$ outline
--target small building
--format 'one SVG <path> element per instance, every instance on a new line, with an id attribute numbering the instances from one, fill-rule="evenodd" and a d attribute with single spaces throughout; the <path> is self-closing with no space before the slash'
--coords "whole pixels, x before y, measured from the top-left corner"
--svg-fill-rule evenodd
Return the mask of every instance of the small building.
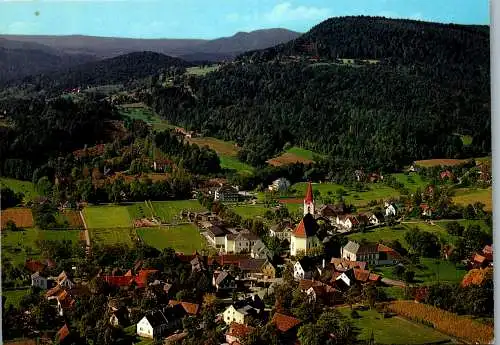
<path id="1" fill-rule="evenodd" d="M 240 197 L 239 192 L 237 189 L 231 186 L 227 185 L 222 186 L 214 189 L 213 191 L 214 201 L 227 202 L 238 202 Z"/>
<path id="2" fill-rule="evenodd" d="M 31 286 L 40 288 L 41 289 L 46 290 L 51 288 L 52 286 L 53 280 L 49 279 L 45 276 L 40 273 L 41 272 L 37 272 L 31 275 L 31 279 L 32 283 Z"/>
<path id="3" fill-rule="evenodd" d="M 158 310 L 158 311 L 149 312 L 137 323 L 136 330 L 138 336 L 152 339 L 156 337 L 162 336 L 168 327 L 168 321 L 163 312 Z"/>
<path id="4" fill-rule="evenodd" d="M 305 279 L 311 279 L 314 271 L 315 270 L 315 266 L 313 262 L 309 257 L 305 256 L 294 264 L 294 277 L 296 280 Z"/>
<path id="5" fill-rule="evenodd" d="M 280 333 L 286 336 L 287 335 L 291 335 L 296 332 L 297 329 L 301 322 L 300 320 L 294 317 L 290 316 L 280 313 L 276 312 L 273 317 L 272 322 Z"/>
<path id="6" fill-rule="evenodd" d="M 389 265 L 398 263 L 401 259 L 401 255 L 391 248 L 381 244 L 375 244 L 371 243 L 365 244 L 359 244 L 350 240 L 341 250 L 341 254 L 342 258 L 351 261 L 363 261 L 373 265 Z"/>
<path id="7" fill-rule="evenodd" d="M 112 311 L 111 313 L 110 320 L 110 324 L 114 326 L 115 327 L 124 327 L 128 326 L 129 322 L 128 315 L 128 311 L 126 307 L 122 306 L 117 309 Z"/>
<path id="8" fill-rule="evenodd" d="M 255 259 L 272 259 L 273 255 L 272 253 L 262 241 L 258 241 L 251 249 L 251 257 Z"/>
<path id="9" fill-rule="evenodd" d="M 226 324 L 236 323 L 241 324 L 247 324 L 250 317 L 257 317 L 262 311 L 250 305 L 245 303 L 244 305 L 238 304 L 234 304 L 229 306 L 223 313 L 223 319 Z"/>
<path id="10" fill-rule="evenodd" d="M 282 241 L 287 240 L 289 244 L 290 243 L 293 230 L 293 227 L 290 221 L 282 221 L 277 224 L 271 227 L 270 230 L 270 236 L 272 237 L 276 237 Z"/>
<path id="11" fill-rule="evenodd" d="M 252 233 L 245 231 L 243 231 L 236 234 L 231 233 L 226 235 L 225 240 L 225 253 L 234 253 L 236 254 L 241 253 L 250 253 L 252 248 L 258 243 L 263 243 L 258 236 Z"/>
<path id="12" fill-rule="evenodd" d="M 206 233 L 208 239 L 214 247 L 219 248 L 223 248 L 225 247 L 225 243 L 227 231 L 226 231 L 220 226 L 216 225 L 212 225 L 212 226 L 208 228 Z"/>
<path id="13" fill-rule="evenodd" d="M 272 184 L 268 186 L 268 190 L 278 192 L 286 190 L 290 187 L 291 184 L 290 181 L 285 178 L 280 178 L 272 182 Z"/>
<path id="14" fill-rule="evenodd" d="M 228 272 L 224 271 L 216 271 L 213 275 L 212 283 L 214 287 L 215 287 L 217 291 L 226 290 L 232 290 L 236 288 L 236 283 L 234 277 L 231 276 Z"/>
<path id="15" fill-rule="evenodd" d="M 234 345 L 241 344 L 243 338 L 252 333 L 255 329 L 254 327 L 249 326 L 242 324 L 241 324 L 234 322 L 235 323 L 231 323 L 227 332 L 225 335 L 225 339 L 227 343 L 227 344 Z"/>
<path id="16" fill-rule="evenodd" d="M 264 279 L 264 269 L 269 269 L 270 262 L 266 259 L 257 259 L 249 258 L 251 259 L 240 260 L 239 267 L 241 271 L 243 278 L 258 279 Z M 273 273 L 271 270 L 271 274 Z M 274 273 L 275 275 L 275 270 Z"/>
<path id="17" fill-rule="evenodd" d="M 358 261 L 351 261 L 346 259 L 340 258 L 332 258 L 330 263 L 332 264 L 335 271 L 342 272 L 354 268 L 365 269 L 367 265 L 367 263 L 366 262 Z"/>
<path id="18" fill-rule="evenodd" d="M 397 210 L 394 204 L 386 202 L 385 205 L 385 216 L 387 217 L 392 216 L 396 216 L 397 214 Z"/>
<path id="19" fill-rule="evenodd" d="M 336 219 L 336 224 L 348 230 L 351 230 L 358 227 L 360 223 L 357 217 L 352 215 L 338 215 Z"/>
<path id="20" fill-rule="evenodd" d="M 200 310 L 200 305 L 198 304 L 183 301 L 171 300 L 170 300 L 168 304 L 170 306 L 174 306 L 179 305 L 183 308 L 186 315 L 188 315 L 195 316 L 199 314 Z"/>

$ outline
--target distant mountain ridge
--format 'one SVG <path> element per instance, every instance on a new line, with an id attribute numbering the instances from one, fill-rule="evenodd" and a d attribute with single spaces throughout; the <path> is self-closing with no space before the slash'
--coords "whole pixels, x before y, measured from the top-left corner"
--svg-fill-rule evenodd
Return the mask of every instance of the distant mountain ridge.
<path id="1" fill-rule="evenodd" d="M 129 53 L 149 51 L 183 59 L 189 61 L 216 61 L 231 60 L 238 55 L 249 50 L 262 49 L 282 43 L 298 37 L 300 33 L 284 29 L 266 29 L 249 32 L 240 32 L 232 36 L 212 40 L 192 39 L 142 39 L 84 36 L 80 35 L 66 36 L 34 36 L 12 35 L 0 35 L 0 83 L 31 75 L 63 69 L 83 63 L 104 59 L 112 58 Z"/>

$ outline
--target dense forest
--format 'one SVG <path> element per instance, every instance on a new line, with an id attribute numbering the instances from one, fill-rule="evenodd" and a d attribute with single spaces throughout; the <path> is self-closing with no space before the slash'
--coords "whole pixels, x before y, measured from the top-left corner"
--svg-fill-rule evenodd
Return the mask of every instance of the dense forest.
<path id="1" fill-rule="evenodd" d="M 44 89 L 54 91 L 60 91 L 70 88 L 80 88 L 91 86 L 122 83 L 124 84 L 156 74 L 165 69 L 176 68 L 183 69 L 190 65 L 188 62 L 162 54 L 151 52 L 135 52 L 108 59 L 79 65 L 57 72 L 30 76 L 23 79 L 21 84 L 28 85 L 33 85 L 36 91 Z M 17 84 L 15 82 L 10 82 L 11 87 Z"/>
<path id="2" fill-rule="evenodd" d="M 413 160 L 440 157 L 467 157 L 490 152 L 489 34 L 486 27 L 447 25 L 369 17 L 330 18 L 293 42 L 241 56 L 238 63 L 226 66 L 201 78 L 192 78 L 187 81 L 187 87 L 167 91 L 160 85 L 144 100 L 171 122 L 228 140 L 234 140 L 243 147 L 239 158 L 254 165 L 261 165 L 270 157 L 280 152 L 287 142 L 333 156 L 354 166 L 368 165 L 372 168 L 394 169 Z M 298 48 L 311 41 L 317 45 L 321 63 L 312 63 L 306 60 L 288 61 L 283 57 L 296 54 Z M 338 63 L 337 57 L 383 60 L 376 64 L 345 65 Z M 465 134 L 474 137 L 471 145 L 463 146 L 460 136 Z"/>

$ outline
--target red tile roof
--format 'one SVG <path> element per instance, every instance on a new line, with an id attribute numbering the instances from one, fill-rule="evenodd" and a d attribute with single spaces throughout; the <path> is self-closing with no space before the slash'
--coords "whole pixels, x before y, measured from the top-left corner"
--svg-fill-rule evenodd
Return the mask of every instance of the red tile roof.
<path id="1" fill-rule="evenodd" d="M 66 337 L 70 334 L 69 329 L 67 325 L 68 324 L 64 324 L 64 326 L 57 332 L 56 336 L 59 341 L 59 343 L 63 342 Z"/>
<path id="2" fill-rule="evenodd" d="M 307 187 L 306 194 L 304 201 L 307 203 L 313 203 L 313 199 L 312 184 L 313 183 L 309 182 Z"/>
<path id="3" fill-rule="evenodd" d="M 302 322 L 299 319 L 279 313 L 275 313 L 272 320 L 272 323 L 276 326 L 278 330 L 285 333 Z"/>
<path id="4" fill-rule="evenodd" d="M 119 287 L 129 286 L 132 281 L 133 281 L 133 277 L 131 276 L 104 276 L 101 278 L 109 284 L 109 285 Z"/>
<path id="5" fill-rule="evenodd" d="M 479 263 L 483 263 L 486 259 L 486 257 L 476 253 L 474 256 L 473 261 Z"/>
<path id="6" fill-rule="evenodd" d="M 134 280 L 138 287 L 146 287 L 147 285 L 148 276 L 153 273 L 158 272 L 158 270 L 154 270 L 148 269 L 150 270 L 145 269 L 141 269 L 138 273 L 134 278 Z"/>
<path id="7" fill-rule="evenodd" d="M 244 325 L 233 322 L 230 326 L 229 330 L 230 331 L 226 334 L 234 337 L 239 338 L 243 337 L 253 332 L 256 329 L 253 327 Z"/>
<path id="8" fill-rule="evenodd" d="M 369 280 L 370 272 L 371 271 L 358 269 L 353 269 L 355 277 L 356 280 L 362 282 L 366 282 Z"/>
<path id="9" fill-rule="evenodd" d="M 197 315 L 199 311 L 200 307 L 199 304 L 197 304 L 181 301 L 174 300 L 170 300 L 169 303 L 169 305 L 174 306 L 179 304 L 183 307 L 187 314 L 193 315 Z"/>
<path id="10" fill-rule="evenodd" d="M 379 251 L 377 252 L 384 252 L 389 256 L 396 259 L 401 259 L 401 255 L 398 252 L 391 248 L 387 246 L 382 244 L 378 244 L 377 250 Z"/>
<path id="11" fill-rule="evenodd" d="M 25 264 L 25 268 L 32 273 L 38 272 L 42 272 L 46 267 L 46 265 L 37 260 L 27 260 Z"/>

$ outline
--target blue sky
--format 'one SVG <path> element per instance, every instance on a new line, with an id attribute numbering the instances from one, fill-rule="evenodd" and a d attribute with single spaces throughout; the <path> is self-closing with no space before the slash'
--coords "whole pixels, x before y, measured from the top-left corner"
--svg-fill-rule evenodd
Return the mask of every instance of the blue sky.
<path id="1" fill-rule="evenodd" d="M 0 34 L 26 34 L 59 35 L 81 34 L 85 35 L 148 38 L 203 38 L 207 39 L 233 35 L 235 32 L 278 27 L 304 32 L 323 20 L 334 16 L 357 15 L 377 15 L 400 18 L 410 18 L 429 21 L 448 22 L 464 24 L 489 24 L 489 0 L 203 0 L 0 0 Z"/>

